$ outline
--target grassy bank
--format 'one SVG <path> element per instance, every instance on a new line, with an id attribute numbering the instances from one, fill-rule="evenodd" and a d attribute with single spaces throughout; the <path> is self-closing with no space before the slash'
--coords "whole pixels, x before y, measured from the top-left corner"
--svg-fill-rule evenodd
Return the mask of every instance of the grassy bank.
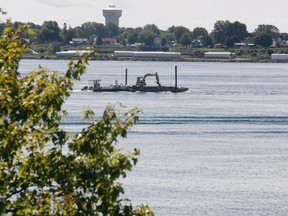
<path id="1" fill-rule="evenodd" d="M 174 47 L 169 49 L 170 52 L 181 52 L 181 57 L 177 59 L 172 59 L 172 61 L 205 62 L 264 62 L 262 63 L 269 62 L 281 63 L 283 62 L 287 63 L 288 60 L 271 60 L 271 54 L 275 53 L 288 54 L 288 48 L 269 48 L 247 49 L 246 48 L 223 50 L 225 49 L 207 48 L 192 48 Z M 60 59 L 59 57 L 56 57 L 55 52 L 59 51 L 76 50 L 93 50 L 99 55 L 93 60 L 123 60 L 146 61 L 171 61 L 171 59 L 152 59 L 144 58 L 146 59 L 134 58 L 116 58 L 112 55 L 114 51 L 138 51 L 137 47 L 110 46 L 81 46 L 77 47 L 71 46 L 54 46 L 47 44 L 34 44 L 29 47 L 23 54 L 23 58 L 28 59 Z M 224 51 L 228 51 L 236 54 L 236 58 L 230 59 L 204 58 L 204 52 L 222 52 Z M 66 59 L 68 58 L 61 58 Z"/>

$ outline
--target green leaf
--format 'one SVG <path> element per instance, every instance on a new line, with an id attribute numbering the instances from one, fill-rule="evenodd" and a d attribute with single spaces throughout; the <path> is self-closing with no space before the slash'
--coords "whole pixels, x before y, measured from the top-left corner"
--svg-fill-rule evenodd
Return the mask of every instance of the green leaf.
<path id="1" fill-rule="evenodd" d="M 119 178 L 125 177 L 135 164 L 140 151 L 136 149 L 131 153 L 117 147 L 119 137 L 126 137 L 132 126 L 138 121 L 141 112 L 137 107 L 122 115 L 115 105 L 108 105 L 100 119 L 95 120 L 94 113 L 89 107 L 84 112 L 84 119 L 93 122 L 74 137 L 60 127 L 62 116 L 69 113 L 61 108 L 69 96 L 75 81 L 80 79 L 81 75 L 85 72 L 89 57 L 93 57 L 94 53 L 77 61 L 68 63 L 68 68 L 65 74 L 41 67 L 24 77 L 20 77 L 18 69 L 22 54 L 27 47 L 27 43 L 23 40 L 22 35 L 33 33 L 28 27 L 22 26 L 15 30 L 8 21 L 0 39 L 0 101 L 0 111 L 1 115 L 0 124 L 0 192 L 1 196 L 0 209 L 0 214 L 6 214 L 8 209 L 17 215 L 134 215 L 153 212 L 146 206 L 135 209 L 131 205 L 125 205 L 124 201 L 120 199 L 120 195 L 125 192 L 123 186 L 118 182 Z M 47 22 L 53 26 L 49 26 L 53 28 L 54 22 Z M 121 109 L 127 108 L 120 104 Z"/>

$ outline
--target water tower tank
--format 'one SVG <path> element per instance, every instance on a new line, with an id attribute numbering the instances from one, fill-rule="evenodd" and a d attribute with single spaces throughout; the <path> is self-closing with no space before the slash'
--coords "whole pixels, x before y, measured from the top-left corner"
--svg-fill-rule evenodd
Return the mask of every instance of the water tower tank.
<path id="1" fill-rule="evenodd" d="M 112 23 L 116 25 L 118 28 L 119 26 L 119 18 L 120 18 L 122 14 L 122 10 L 115 8 L 115 6 L 109 6 L 109 8 L 103 9 L 103 15 L 105 18 L 105 25 L 107 26 L 108 23 Z"/>

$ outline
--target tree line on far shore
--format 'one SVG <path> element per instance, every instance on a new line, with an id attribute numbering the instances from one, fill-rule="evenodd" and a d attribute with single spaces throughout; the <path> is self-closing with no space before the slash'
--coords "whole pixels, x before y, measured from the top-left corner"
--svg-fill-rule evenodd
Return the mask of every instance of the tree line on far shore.
<path id="1" fill-rule="evenodd" d="M 79 26 L 73 28 L 65 23 L 61 29 L 56 21 L 44 21 L 42 25 L 38 25 L 30 22 L 29 23 L 11 22 L 11 25 L 16 28 L 23 24 L 27 25 L 33 30 L 34 34 L 22 35 L 32 44 L 58 43 L 62 45 L 69 45 L 69 42 L 74 38 L 85 38 L 88 45 L 102 45 L 102 38 L 115 38 L 118 44 L 123 46 L 137 44 L 141 44 L 147 47 L 164 47 L 168 48 L 174 45 L 179 45 L 185 47 L 189 46 L 194 48 L 221 46 L 228 48 L 233 48 L 236 43 L 240 43 L 253 44 L 260 47 L 270 47 L 273 43 L 277 47 L 281 46 L 280 41 L 288 41 L 288 33 L 281 33 L 277 27 L 273 25 L 260 24 L 253 32 L 248 32 L 246 25 L 237 21 L 233 22 L 220 20 L 215 22 L 213 30 L 209 33 L 204 27 L 197 27 L 192 30 L 183 26 L 172 26 L 165 30 L 161 30 L 154 24 L 148 24 L 143 27 L 131 28 L 119 28 L 113 24 L 109 24 L 106 26 L 101 23 L 93 22 L 87 22 Z M 5 24 L 0 22 L 0 32 L 4 29 Z"/>

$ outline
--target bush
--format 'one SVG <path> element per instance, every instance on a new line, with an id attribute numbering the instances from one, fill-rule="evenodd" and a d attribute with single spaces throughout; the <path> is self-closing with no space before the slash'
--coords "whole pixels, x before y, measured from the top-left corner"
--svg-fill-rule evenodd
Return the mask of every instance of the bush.
<path id="1" fill-rule="evenodd" d="M 70 61 L 66 73 L 62 74 L 41 67 L 26 77 L 20 77 L 18 70 L 19 62 L 23 52 L 28 46 L 20 36 L 25 30 L 23 26 L 16 31 L 10 28 L 8 23 L 0 40 L 1 49 L 0 54 L 0 100 L 0 189 L 0 215 L 10 213 L 14 215 L 154 215 L 149 206 L 143 204 L 134 209 L 129 199 L 123 200 L 119 197 L 125 190 L 118 181 L 119 177 L 123 179 L 136 163 L 139 150 L 129 153 L 124 153 L 116 147 L 118 137 L 126 137 L 128 131 L 138 120 L 139 109 L 135 108 L 123 115 L 118 114 L 112 106 L 108 106 L 99 120 L 93 120 L 89 126 L 73 137 L 59 127 L 62 115 L 67 113 L 62 107 L 63 103 L 69 96 L 75 80 L 79 80 L 86 68 L 88 56 L 76 62 Z M 91 121 L 93 117 L 93 110 L 85 110 L 84 120 Z M 69 148 L 69 153 L 63 154 L 64 146 Z"/>

